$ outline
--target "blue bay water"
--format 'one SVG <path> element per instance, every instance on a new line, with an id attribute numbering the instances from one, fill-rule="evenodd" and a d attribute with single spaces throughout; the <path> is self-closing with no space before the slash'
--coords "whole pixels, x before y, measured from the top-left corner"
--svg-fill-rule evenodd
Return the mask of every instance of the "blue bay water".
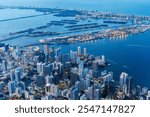
<path id="1" fill-rule="evenodd" d="M 113 65 L 107 69 L 114 72 L 114 78 L 119 80 L 119 76 L 121 72 L 126 72 L 134 78 L 134 82 L 137 84 L 144 86 L 146 86 L 150 88 L 150 31 L 148 31 L 143 34 L 133 35 L 135 36 L 129 36 L 128 38 L 122 39 L 112 39 L 114 40 L 106 39 L 98 40 L 90 42 L 82 43 L 78 44 L 66 45 L 62 45 L 63 51 L 64 53 L 69 52 L 70 49 L 74 50 L 78 50 L 77 49 L 78 46 L 85 47 L 87 48 L 87 52 L 90 53 L 92 53 L 94 55 L 104 55 L 107 57 L 105 58 L 111 61 L 109 62 Z"/>
<path id="2" fill-rule="evenodd" d="M 77 46 L 86 47 L 89 54 L 90 53 L 91 53 L 95 55 L 100 55 L 104 54 L 108 60 L 109 59 L 113 65 L 108 69 L 114 72 L 115 78 L 115 79 L 119 79 L 119 76 L 121 72 L 128 72 L 129 74 L 130 75 L 134 77 L 134 82 L 143 86 L 146 86 L 150 88 L 150 31 L 148 31 L 144 33 L 131 36 L 125 39 L 111 39 L 113 40 L 106 39 L 98 40 L 90 42 L 83 43 L 70 45 L 58 45 L 62 47 L 62 51 L 65 53 L 70 51 L 70 49 L 75 50 L 77 49 Z M 108 1 L 100 0 L 77 0 L 75 1 L 69 0 L 17 0 L 9 0 L 5 1 L 0 1 L 0 5 L 25 6 L 47 7 L 51 7 L 56 8 L 54 7 L 64 8 L 79 9 L 92 10 L 96 10 L 104 12 L 113 12 L 117 13 L 126 14 L 145 15 L 150 16 L 150 1 L 148 0 L 112 0 L 106 0 Z M 55 20 L 55 17 L 49 16 L 43 16 L 41 17 L 37 17 L 16 21 L 12 21 L 0 23 L 1 28 L 0 29 L 0 35 L 5 34 L 12 31 L 16 31 L 25 29 L 29 27 L 34 27 L 43 25 L 51 20 Z M 37 14 L 37 12 L 32 11 L 26 11 L 22 12 L 22 11 L 17 12 L 17 11 L 10 15 L 3 15 L 5 14 L 0 15 L 0 19 L 10 18 L 18 16 L 26 16 L 30 13 L 30 15 L 35 14 Z M 33 43 L 39 40 L 40 38 L 31 39 L 27 38 L 22 38 L 14 40 L 8 41 L 5 43 L 9 43 L 13 45 L 17 44 L 17 45 L 21 44 L 22 40 L 25 44 L 32 43 Z M 5 11 L 9 14 L 10 14 L 11 11 Z M 0 13 L 4 11 L 0 10 Z"/>
<path id="3" fill-rule="evenodd" d="M 22 6 L 27 6 L 44 7 L 51 7 L 56 8 L 54 7 L 65 8 L 78 9 L 95 10 L 110 12 L 123 13 L 133 14 L 144 15 L 150 15 L 150 0 L 1 0 L 0 3 L 1 5 L 5 5 Z"/>

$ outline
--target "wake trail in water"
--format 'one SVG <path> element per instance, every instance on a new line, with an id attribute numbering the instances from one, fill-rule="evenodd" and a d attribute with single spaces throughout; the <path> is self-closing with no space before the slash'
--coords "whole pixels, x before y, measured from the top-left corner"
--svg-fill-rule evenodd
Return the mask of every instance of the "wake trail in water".
<path id="1" fill-rule="evenodd" d="M 117 64 L 117 63 L 111 60 L 107 59 L 107 61 L 112 63 L 113 64 Z"/>

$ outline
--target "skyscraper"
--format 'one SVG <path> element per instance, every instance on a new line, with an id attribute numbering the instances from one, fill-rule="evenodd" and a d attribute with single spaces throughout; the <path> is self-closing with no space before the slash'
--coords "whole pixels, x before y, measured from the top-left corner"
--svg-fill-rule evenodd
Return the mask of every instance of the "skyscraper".
<path id="1" fill-rule="evenodd" d="M 70 59 L 73 59 L 74 55 L 74 53 L 71 49 L 70 51 Z"/>
<path id="2" fill-rule="evenodd" d="M 105 57 L 106 56 L 102 55 L 102 61 L 105 61 Z"/>
<path id="3" fill-rule="evenodd" d="M 84 49 L 84 56 L 88 55 L 87 54 L 87 51 L 85 47 Z"/>
<path id="4" fill-rule="evenodd" d="M 22 77 L 22 69 L 23 68 L 19 67 L 15 69 L 15 74 L 16 82 L 20 82 Z"/>
<path id="5" fill-rule="evenodd" d="M 57 48 L 56 50 L 55 48 L 55 54 L 58 58 L 61 53 L 61 48 Z"/>
<path id="6" fill-rule="evenodd" d="M 124 72 L 122 72 L 120 76 L 120 90 L 124 92 L 126 95 L 127 91 L 127 84 L 128 74 Z"/>
<path id="7" fill-rule="evenodd" d="M 60 78 L 59 74 L 56 72 L 54 74 L 54 84 L 57 85 L 59 84 Z"/>
<path id="8" fill-rule="evenodd" d="M 11 81 L 15 81 L 15 72 L 16 71 L 12 70 L 10 72 L 10 77 Z"/>
<path id="9" fill-rule="evenodd" d="M 46 53 L 45 56 L 45 62 L 48 63 L 49 61 L 49 53 Z"/>
<path id="10" fill-rule="evenodd" d="M 22 63 L 25 65 L 27 61 L 27 57 L 28 56 L 24 55 L 22 57 Z"/>
<path id="11" fill-rule="evenodd" d="M 7 62 L 8 61 L 4 60 L 2 62 L 2 69 L 5 73 L 7 70 Z"/>
<path id="12" fill-rule="evenodd" d="M 127 82 L 127 94 L 128 96 L 132 95 L 133 85 L 133 77 L 128 77 Z"/>
<path id="13" fill-rule="evenodd" d="M 90 79 L 85 79 L 84 81 L 85 89 L 89 89 L 87 88 L 90 87 L 91 83 L 90 84 Z"/>
<path id="14" fill-rule="evenodd" d="M 78 69 L 82 69 L 83 70 L 84 69 L 84 65 L 83 61 L 81 61 L 78 66 Z"/>
<path id="15" fill-rule="evenodd" d="M 37 71 L 39 74 L 42 73 L 42 63 L 37 63 Z"/>
<path id="16" fill-rule="evenodd" d="M 44 46 L 44 52 L 45 54 L 49 53 L 49 48 L 47 44 L 45 45 Z"/>
<path id="17" fill-rule="evenodd" d="M 20 88 L 21 94 L 25 94 L 25 83 L 23 82 L 18 82 L 17 85 L 18 88 Z"/>
<path id="18" fill-rule="evenodd" d="M 94 100 L 99 100 L 100 98 L 100 90 L 99 89 L 95 89 L 94 92 Z"/>
<path id="19" fill-rule="evenodd" d="M 55 50 L 53 45 L 51 48 L 50 56 L 52 61 L 56 60 L 55 59 Z"/>
<path id="20" fill-rule="evenodd" d="M 88 95 L 90 100 L 93 100 L 93 86 L 89 87 L 88 88 Z"/>
<path id="21" fill-rule="evenodd" d="M 15 93 L 16 88 L 15 83 L 15 81 L 10 81 L 8 84 L 8 88 L 9 94 L 10 96 Z"/>
<path id="22" fill-rule="evenodd" d="M 78 56 L 82 55 L 81 54 L 81 48 L 82 47 L 78 46 L 78 50 L 77 53 L 78 51 Z"/>

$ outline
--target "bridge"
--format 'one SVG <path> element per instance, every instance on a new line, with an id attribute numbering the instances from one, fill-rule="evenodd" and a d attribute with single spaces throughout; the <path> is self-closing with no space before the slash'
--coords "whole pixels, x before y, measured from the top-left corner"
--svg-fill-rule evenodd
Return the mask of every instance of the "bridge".
<path id="1" fill-rule="evenodd" d="M 37 17 L 45 15 L 50 15 L 50 13 L 44 14 L 46 13 L 43 14 L 33 15 L 20 17 L 14 18 L 12 18 L 0 20 L 0 22 L 11 21 L 15 20 L 24 19 L 30 18 Z"/>

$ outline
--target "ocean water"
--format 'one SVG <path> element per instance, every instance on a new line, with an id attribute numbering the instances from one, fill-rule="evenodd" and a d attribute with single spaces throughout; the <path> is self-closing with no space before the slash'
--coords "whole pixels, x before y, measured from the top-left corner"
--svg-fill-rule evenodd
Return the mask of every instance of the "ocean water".
<path id="1" fill-rule="evenodd" d="M 45 7 L 51 7 L 56 8 L 54 7 L 65 8 L 78 9 L 95 10 L 110 12 L 123 13 L 131 14 L 146 15 L 150 15 L 150 0 L 1 0 L 0 3 L 1 5 L 5 5 L 22 6 L 28 6 Z"/>
<path id="2" fill-rule="evenodd" d="M 108 39 L 96 40 L 91 42 L 87 42 L 78 44 L 66 45 L 61 45 L 61 49 L 62 48 L 64 53 L 69 52 L 70 49 L 75 50 L 77 50 L 77 47 L 80 46 L 82 47 L 82 53 L 83 51 L 83 47 L 86 47 L 88 53 L 92 53 L 94 55 L 105 55 L 106 59 L 108 59 L 110 62 L 112 66 L 111 66 L 106 70 L 110 71 L 113 71 L 114 73 L 114 78 L 118 80 L 121 73 L 122 72 L 126 72 L 131 76 L 134 78 L 134 83 L 137 84 L 144 86 L 146 86 L 150 88 L 150 31 L 145 32 L 145 33 L 132 36 L 127 37 L 129 38 L 119 39 Z"/>
<path id="3" fill-rule="evenodd" d="M 110 60 L 112 65 L 108 70 L 113 71 L 115 79 L 119 79 L 119 75 L 123 72 L 127 72 L 129 75 L 133 76 L 134 80 L 135 83 L 140 85 L 149 87 L 150 89 L 150 30 L 144 33 L 131 36 L 128 37 L 123 39 L 106 39 L 91 41 L 92 42 L 81 43 L 69 45 L 59 45 L 57 46 L 62 47 L 62 51 L 65 53 L 70 51 L 70 49 L 75 50 L 76 50 L 78 46 L 85 47 L 87 48 L 88 53 L 92 53 L 94 55 L 100 55 L 105 54 L 106 58 Z M 75 0 L 77 1 L 69 0 L 8 0 L 6 1 L 0 1 L 0 5 L 24 6 L 49 7 L 53 7 L 53 8 L 57 7 L 62 8 L 77 9 L 92 10 L 96 10 L 104 12 L 112 12 L 124 14 L 128 14 L 143 15 L 150 16 L 150 1 L 148 0 L 112 0 L 106 0 L 108 1 L 100 0 Z M 0 22 L 0 36 L 8 33 L 12 31 L 16 31 L 25 29 L 29 27 L 33 27 L 40 26 L 46 23 L 50 20 L 55 20 L 55 17 L 49 16 L 40 16 L 42 17 L 37 17 L 26 19 L 14 21 L 4 22 Z M 0 19 L 4 19 L 11 18 L 19 16 L 27 16 L 28 14 L 33 15 L 39 13 L 32 11 L 15 11 L 12 13 L 8 8 L 6 11 L 0 10 Z M 22 38 L 5 42 L 13 45 L 18 44 L 16 45 L 22 44 L 23 41 L 25 43 L 23 44 L 33 43 L 39 40 L 40 38 L 31 39 L 27 38 Z"/>

